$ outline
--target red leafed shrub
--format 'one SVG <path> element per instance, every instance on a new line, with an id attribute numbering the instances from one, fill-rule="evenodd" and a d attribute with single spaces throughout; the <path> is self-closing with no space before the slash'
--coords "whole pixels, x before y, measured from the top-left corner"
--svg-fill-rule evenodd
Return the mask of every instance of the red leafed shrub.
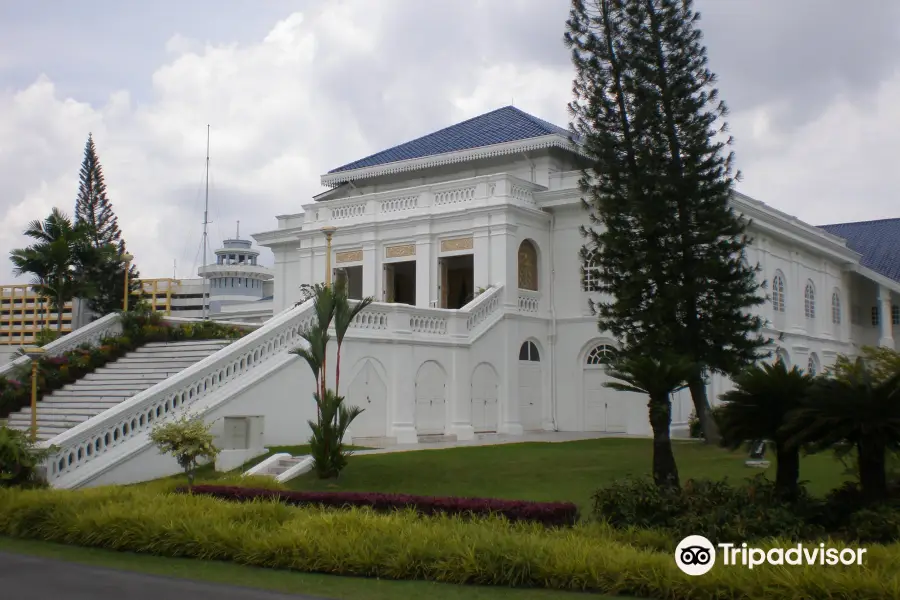
<path id="1" fill-rule="evenodd" d="M 538 502 L 496 499 L 417 496 L 413 495 L 358 492 L 320 492 L 269 490 L 232 486 L 198 485 L 193 487 L 192 492 L 225 500 L 244 501 L 259 499 L 277 500 L 290 505 L 316 505 L 328 507 L 367 507 L 384 512 L 393 510 L 412 509 L 424 515 L 439 514 L 485 516 L 492 514 L 501 515 L 512 521 L 524 521 L 535 522 L 550 526 L 563 526 L 574 525 L 578 519 L 578 510 L 575 504 L 567 502 Z M 191 493 L 187 488 L 178 488 L 180 493 Z"/>

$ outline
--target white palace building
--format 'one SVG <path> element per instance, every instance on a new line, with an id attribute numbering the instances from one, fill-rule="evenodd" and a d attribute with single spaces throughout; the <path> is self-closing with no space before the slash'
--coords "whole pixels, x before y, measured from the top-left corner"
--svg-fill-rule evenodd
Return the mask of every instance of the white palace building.
<path id="1" fill-rule="evenodd" d="M 337 168 L 321 177 L 328 188 L 298 213 L 278 217 L 279 229 L 253 236 L 275 252 L 275 313 L 299 300 L 299 285 L 325 280 L 325 227 L 334 227 L 332 265 L 347 277 L 352 296 L 372 296 L 383 303 L 370 311 L 398 310 L 409 323 L 365 356 L 342 366 L 354 379 L 348 391 L 350 403 L 370 408 L 353 429 L 354 436 L 415 438 L 416 434 L 454 434 L 462 438 L 483 431 L 517 432 L 532 430 L 597 431 L 648 434 L 645 401 L 607 388 L 600 358 L 618 341 L 599 331 L 588 309 L 592 265 L 579 265 L 578 252 L 584 241 L 577 228 L 588 221 L 577 184 L 583 159 L 569 141 L 567 131 L 512 107 L 505 107 Z M 900 220 L 814 227 L 741 194 L 734 194 L 733 208 L 753 221 L 748 259 L 761 265 L 761 277 L 768 281 L 771 299 L 760 311 L 770 323 L 767 335 L 780 340 L 776 351 L 790 363 L 816 371 L 830 364 L 838 353 L 854 353 L 860 345 L 897 346 L 892 329 L 900 319 Z M 475 333 L 455 327 L 454 316 L 493 303 L 491 325 Z M 692 409 L 688 391 L 676 397 L 672 421 L 685 423 Z M 726 381 L 710 381 L 710 399 L 725 391 Z"/>
<path id="2" fill-rule="evenodd" d="M 314 320 L 312 301 L 302 302 L 300 285 L 325 281 L 329 261 L 338 277 L 346 277 L 352 296 L 377 299 L 353 322 L 342 350 L 340 393 L 365 410 L 350 427 L 354 444 L 417 443 L 437 439 L 468 439 L 491 432 L 515 435 L 530 431 L 606 432 L 645 435 L 650 433 L 645 398 L 607 388 L 602 358 L 618 341 L 599 329 L 589 311 L 593 265 L 579 263 L 580 225 L 587 222 L 577 182 L 585 160 L 564 130 L 512 107 L 505 107 L 342 166 L 322 176 L 325 190 L 297 213 L 279 216 L 277 229 L 252 236 L 275 253 L 272 316 L 246 336 L 174 375 L 49 439 L 57 447 L 47 474 L 52 486 L 71 487 L 138 481 L 179 472 L 174 459 L 160 456 L 147 437 L 154 422 L 184 409 L 213 423 L 213 431 L 236 465 L 268 446 L 298 444 L 309 438 L 307 419 L 315 419 L 314 382 L 306 362 L 288 351 L 303 342 L 299 334 Z M 819 372 L 841 354 L 854 355 L 863 344 L 898 348 L 896 331 L 900 314 L 900 219 L 814 227 L 737 192 L 733 197 L 734 210 L 752 220 L 749 262 L 759 262 L 771 299 L 758 309 L 769 323 L 766 334 L 777 341 L 775 350 L 790 364 Z M 63 337 L 59 345 L 89 342 L 118 327 L 114 314 Z M 673 400 L 675 426 L 686 424 L 692 408 L 688 392 L 680 392 Z M 716 376 L 708 384 L 713 403 L 730 383 Z M 334 387 L 334 343 L 327 372 Z M 334 227 L 329 258 L 325 232 Z"/>

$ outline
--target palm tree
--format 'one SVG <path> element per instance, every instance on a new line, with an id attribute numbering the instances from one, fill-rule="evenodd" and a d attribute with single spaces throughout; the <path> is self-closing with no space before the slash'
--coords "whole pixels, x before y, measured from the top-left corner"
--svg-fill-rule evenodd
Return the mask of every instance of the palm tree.
<path id="1" fill-rule="evenodd" d="M 81 225 L 74 225 L 67 215 L 55 207 L 49 216 L 42 221 L 35 220 L 29 223 L 23 234 L 36 241 L 26 248 L 11 251 L 10 259 L 14 267 L 14 276 L 33 275 L 33 289 L 37 293 L 51 298 L 52 309 L 57 312 L 57 331 L 62 330 L 62 315 L 65 303 L 82 294 L 90 293 L 92 287 L 89 282 L 78 276 L 81 264 L 95 262 L 97 253 L 104 253 L 105 249 L 94 250 L 88 242 L 87 229 Z"/>
<path id="2" fill-rule="evenodd" d="M 619 382 L 606 382 L 605 386 L 617 390 L 644 394 L 649 396 L 648 406 L 650 423 L 653 433 L 653 454 L 652 463 L 653 477 L 657 486 L 680 488 L 678 471 L 672 448 L 670 435 L 671 415 L 671 394 L 686 387 L 689 378 L 696 368 L 691 362 L 681 357 L 665 354 L 657 358 L 626 350 L 619 353 L 610 360 L 608 375 Z"/>
<path id="3" fill-rule="evenodd" d="M 720 397 L 725 402 L 718 410 L 719 425 L 724 444 L 734 450 L 744 444 L 757 440 L 770 440 L 774 443 L 776 458 L 776 489 L 790 498 L 796 497 L 799 475 L 800 448 L 787 442 L 789 437 L 784 428 L 788 414 L 797 409 L 810 390 L 814 380 L 813 376 L 803 372 L 795 366 L 789 370 L 781 359 L 772 364 L 752 365 L 734 378 L 735 388 Z"/>
<path id="4" fill-rule="evenodd" d="M 877 377 L 864 359 L 858 358 L 851 368 L 845 368 L 839 377 L 817 379 L 808 397 L 789 419 L 788 431 L 791 435 L 790 442 L 796 445 L 808 445 L 811 452 L 833 449 L 841 455 L 856 449 L 859 481 L 864 496 L 870 500 L 879 500 L 887 497 L 887 451 L 900 451 L 900 371 L 883 380 Z"/>
<path id="5" fill-rule="evenodd" d="M 300 334 L 310 347 L 306 348 L 300 347 L 291 350 L 291 353 L 299 356 L 305 360 L 313 372 L 317 385 L 317 392 L 320 398 L 325 398 L 326 380 L 327 346 L 330 339 L 329 329 L 335 314 L 335 301 L 332 287 L 320 283 L 309 287 L 307 292 L 314 300 L 314 310 L 316 314 L 316 321 L 307 329 Z"/>
<path id="6" fill-rule="evenodd" d="M 334 323 L 337 346 L 335 369 L 335 394 L 337 395 L 339 391 L 341 355 L 342 344 L 347 331 L 355 318 L 368 306 L 375 300 L 371 297 L 367 297 L 352 304 L 348 298 L 346 283 L 346 279 L 339 279 L 335 284 L 333 293 L 334 307 Z"/>

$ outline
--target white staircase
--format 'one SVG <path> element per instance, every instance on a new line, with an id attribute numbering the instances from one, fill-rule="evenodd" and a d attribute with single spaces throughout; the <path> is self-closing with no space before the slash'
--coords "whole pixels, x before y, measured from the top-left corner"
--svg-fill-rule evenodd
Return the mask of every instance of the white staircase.
<path id="1" fill-rule="evenodd" d="M 178 373 L 227 346 L 232 342 L 226 340 L 211 340 L 162 343 L 150 343 L 97 370 L 43 398 L 37 405 L 38 440 L 48 440 L 97 415 L 133 396 Z M 9 427 L 29 431 L 31 424 L 31 408 L 28 407 L 9 416 Z"/>
<path id="2" fill-rule="evenodd" d="M 271 477 L 280 482 L 285 482 L 309 471 L 313 468 L 313 460 L 311 456 L 292 456 L 286 453 L 276 453 L 244 473 L 245 476 L 254 476 Z"/>

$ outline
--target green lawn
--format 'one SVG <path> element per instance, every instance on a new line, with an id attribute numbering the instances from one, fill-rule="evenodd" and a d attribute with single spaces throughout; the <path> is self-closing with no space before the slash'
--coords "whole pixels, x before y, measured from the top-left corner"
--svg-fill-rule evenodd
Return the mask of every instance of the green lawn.
<path id="1" fill-rule="evenodd" d="M 585 510 L 589 507 L 592 492 L 602 485 L 629 475 L 648 475 L 651 464 L 651 440 L 624 438 L 607 438 L 563 443 L 529 443 L 428 450 L 352 457 L 338 481 L 321 481 L 311 472 L 288 482 L 289 488 L 305 490 L 344 490 L 407 493 L 413 494 L 504 498 L 543 501 L 573 501 Z M 736 480 L 759 474 L 761 470 L 745 467 L 746 453 L 729 451 L 686 440 L 673 442 L 675 454 L 682 480 L 702 477 L 718 479 L 726 477 Z M 828 453 L 803 458 L 800 479 L 809 480 L 811 492 L 821 494 L 845 482 L 844 466 Z M 764 472 L 774 477 L 774 463 Z"/>
<path id="2" fill-rule="evenodd" d="M 587 595 L 568 592 L 443 584 L 420 581 L 399 581 L 345 577 L 264 569 L 213 561 L 167 558 L 0 537 L 0 551 L 32 555 L 101 567 L 125 570 L 142 573 L 290 593 L 303 594 L 343 600 L 405 600 L 411 598 L 426 598 L 431 600 L 579 600 Z M 590 599 L 613 600 L 613 597 L 590 594 Z"/>

